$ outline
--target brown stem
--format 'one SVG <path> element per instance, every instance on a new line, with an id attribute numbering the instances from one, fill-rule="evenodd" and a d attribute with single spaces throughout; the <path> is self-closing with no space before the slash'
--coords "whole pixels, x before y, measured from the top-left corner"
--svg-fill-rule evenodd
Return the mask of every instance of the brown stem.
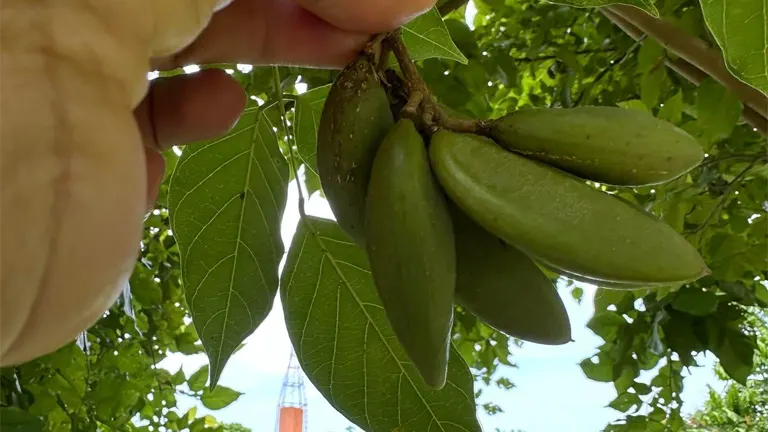
<path id="1" fill-rule="evenodd" d="M 716 214 L 717 216 L 724 206 L 728 198 L 734 190 L 736 186 L 740 183 L 757 163 L 763 161 L 764 158 L 754 158 L 751 163 L 740 172 L 732 181 L 727 184 L 727 188 L 719 198 L 715 207 L 708 215 L 701 225 L 687 233 L 694 234 L 698 233 L 708 226 L 708 225 Z"/>
<path id="2" fill-rule="evenodd" d="M 408 50 L 402 38 L 402 34 L 400 28 L 390 33 L 388 37 L 389 44 L 397 60 L 405 79 L 406 85 L 410 93 L 417 90 L 421 91 L 426 96 L 426 86 L 408 52 Z"/>
<path id="3" fill-rule="evenodd" d="M 768 98 L 759 91 L 736 78 L 728 71 L 720 51 L 711 47 L 701 39 L 692 36 L 661 18 L 655 18 L 637 8 L 623 5 L 612 5 L 605 8 L 619 16 L 632 25 L 652 37 L 668 50 L 700 69 L 718 81 L 735 94 L 748 106 L 758 112 L 762 116 L 768 118 Z"/>
<path id="4" fill-rule="evenodd" d="M 444 113 L 431 95 L 427 86 L 410 57 L 407 48 L 403 42 L 400 29 L 390 33 L 387 40 L 397 60 L 404 77 L 405 86 L 408 94 L 408 101 L 403 109 L 403 114 L 410 118 L 416 119 L 418 117 L 417 108 L 421 107 L 421 119 L 427 131 L 432 134 L 437 128 L 441 127 L 459 132 L 474 132 L 480 130 L 480 121 L 472 119 L 462 119 L 454 118 Z"/>
<path id="5" fill-rule="evenodd" d="M 377 70 L 381 75 L 388 68 L 390 55 L 392 51 L 391 50 L 391 46 L 387 43 L 381 44 L 380 56 L 378 60 Z"/>
<path id="6" fill-rule="evenodd" d="M 405 117 L 412 118 L 416 118 L 418 115 L 418 109 L 424 99 L 424 95 L 420 90 L 416 90 L 411 92 L 408 100 L 405 106 L 403 107 L 402 112 Z"/>
<path id="7" fill-rule="evenodd" d="M 380 66 L 380 63 L 387 61 L 383 58 L 389 55 L 385 45 L 382 43 L 387 36 L 387 32 L 383 33 L 379 33 L 372 36 L 363 49 L 364 54 L 368 55 L 374 65 Z M 382 70 L 377 67 L 377 72 Z"/>
<path id="8" fill-rule="evenodd" d="M 532 57 L 512 58 L 513 61 L 523 63 L 533 63 L 535 62 L 551 60 L 559 58 L 557 55 L 543 55 L 545 56 Z M 615 52 L 617 50 L 614 48 L 603 48 L 601 49 L 581 50 L 573 52 L 574 55 Z"/>
<path id="9" fill-rule="evenodd" d="M 666 66 L 673 70 L 697 86 L 711 75 L 681 57 L 674 60 L 665 57 L 665 62 Z M 599 10 L 616 25 L 632 38 L 639 41 L 645 34 L 642 30 L 625 19 L 609 7 L 604 7 Z M 745 101 L 741 100 L 745 103 L 742 113 L 742 118 L 749 124 L 760 132 L 763 136 L 768 136 L 768 118 L 764 116 Z M 764 99 L 763 105 L 768 107 L 768 100 L 758 93 L 758 96 Z M 751 93 L 750 88 L 737 80 L 737 85 L 746 86 L 747 92 Z"/>
<path id="10" fill-rule="evenodd" d="M 665 62 L 668 67 L 687 79 L 687 80 L 696 85 L 700 85 L 709 75 L 684 60 L 680 58 L 673 60 L 667 58 Z M 763 117 L 756 111 L 750 107 L 745 105 L 742 111 L 742 118 L 749 124 L 764 136 L 768 136 L 768 118 Z"/>
<path id="11" fill-rule="evenodd" d="M 437 108 L 438 114 L 437 121 L 442 127 L 456 132 L 467 133 L 478 133 L 483 127 L 483 122 L 475 119 L 469 119 L 453 117 L 446 115 L 438 106 Z"/>
<path id="12" fill-rule="evenodd" d="M 620 16 L 607 7 L 604 7 L 599 9 L 601 13 L 612 21 L 616 25 L 620 28 L 627 34 L 634 39 L 638 40 L 646 34 L 641 30 L 639 29 L 625 20 Z"/>

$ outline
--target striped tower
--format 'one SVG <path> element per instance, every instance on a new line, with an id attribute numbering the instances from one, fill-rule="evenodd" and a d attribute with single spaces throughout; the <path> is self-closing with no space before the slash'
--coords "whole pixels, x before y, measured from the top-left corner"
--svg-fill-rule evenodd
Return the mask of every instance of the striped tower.
<path id="1" fill-rule="evenodd" d="M 292 349 L 287 370 L 281 390 L 278 408 L 276 432 L 307 432 L 307 423 L 306 419 L 307 407 L 307 403 L 305 393 L 305 386 L 301 369 Z"/>

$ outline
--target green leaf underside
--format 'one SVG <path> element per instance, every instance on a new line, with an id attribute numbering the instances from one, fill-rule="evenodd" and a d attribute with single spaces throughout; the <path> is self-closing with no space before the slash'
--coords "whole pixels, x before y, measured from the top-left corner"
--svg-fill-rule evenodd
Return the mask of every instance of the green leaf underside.
<path id="1" fill-rule="evenodd" d="M 633 6 L 645 11 L 655 17 L 659 17 L 659 13 L 653 2 L 646 0 L 555 0 L 557 1 L 548 0 L 552 3 L 561 4 L 577 7 L 599 7 L 617 4 Z"/>
<path id="2" fill-rule="evenodd" d="M 251 106 L 243 115 L 233 130 L 223 138 L 188 146 L 182 154 L 171 182 L 169 200 L 172 227 L 180 249 L 185 294 L 191 316 L 211 365 L 211 387 L 215 386 L 227 360 L 244 339 L 256 329 L 271 309 L 278 286 L 278 266 L 284 250 L 280 234 L 280 224 L 286 201 L 288 174 L 287 162 L 280 152 L 272 124 L 257 108 Z"/>
<path id="3" fill-rule="evenodd" d="M 697 96 L 697 120 L 703 132 L 712 139 L 717 140 L 725 139 L 731 134 L 739 119 L 742 109 L 742 105 L 739 99 L 718 82 L 711 78 L 707 78 L 701 83 Z"/>
<path id="4" fill-rule="evenodd" d="M 402 28 L 402 33 L 403 39 L 409 51 L 411 59 L 415 61 L 430 58 L 442 58 L 456 61 L 465 64 L 469 63 L 467 59 L 454 43 L 437 9 L 433 8 L 411 21 Z"/>
<path id="5" fill-rule="evenodd" d="M 39 418 L 25 411 L 16 408 L 2 407 L 0 410 L 0 430 L 3 432 L 42 432 L 44 427 L 43 421 Z"/>
<path id="6" fill-rule="evenodd" d="M 436 392 L 425 385 L 394 335 L 373 284 L 365 254 L 351 242 L 334 221 L 308 217 L 300 222 L 291 247 L 281 281 L 281 294 L 288 332 L 300 363 L 311 381 L 332 405 L 358 426 L 370 432 L 392 432 L 481 431 L 476 416 L 472 375 L 456 350 L 452 348 L 446 386 Z"/>
<path id="7" fill-rule="evenodd" d="M 316 160 L 316 148 L 318 125 L 326 97 L 330 89 L 331 84 L 315 88 L 301 95 L 297 99 L 295 114 L 295 128 L 296 144 L 298 153 L 307 170 L 318 177 L 318 170 Z"/>
<path id="8" fill-rule="evenodd" d="M 764 0 L 701 0 L 701 6 L 705 21 L 723 52 L 729 71 L 743 81 L 763 92 L 768 94 L 768 3 Z"/>
<path id="9" fill-rule="evenodd" d="M 721 365 L 730 378 L 745 386 L 748 378 L 752 372 L 754 364 L 753 358 L 756 345 L 753 338 L 734 329 L 727 329 L 722 342 L 711 350 L 717 355 Z"/>
<path id="10" fill-rule="evenodd" d="M 191 391 L 197 392 L 198 391 L 202 391 L 205 387 L 209 373 L 209 365 L 204 365 L 197 371 L 188 379 L 187 384 Z"/>
<path id="11" fill-rule="evenodd" d="M 204 389 L 201 397 L 201 401 L 206 408 L 213 410 L 218 410 L 227 407 L 238 399 L 243 394 L 225 386 L 217 386 L 214 390 Z"/>

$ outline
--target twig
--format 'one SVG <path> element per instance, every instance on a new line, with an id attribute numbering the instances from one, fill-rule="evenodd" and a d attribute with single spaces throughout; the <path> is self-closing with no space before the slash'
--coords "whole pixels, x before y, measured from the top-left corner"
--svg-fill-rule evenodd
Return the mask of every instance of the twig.
<path id="1" fill-rule="evenodd" d="M 481 127 L 483 122 L 472 119 L 460 119 L 449 116 L 441 109 L 432 96 L 426 84 L 418 72 L 415 65 L 409 56 L 407 48 L 403 42 L 401 33 L 399 29 L 390 33 L 387 40 L 397 60 L 404 77 L 404 82 L 408 95 L 408 101 L 402 113 L 413 118 L 418 117 L 415 109 L 420 106 L 422 110 L 422 119 L 428 133 L 433 133 L 440 127 L 460 132 L 477 132 Z"/>
<path id="2" fill-rule="evenodd" d="M 703 222 L 695 229 L 688 232 L 688 234 L 694 235 L 700 232 L 708 225 L 715 215 L 721 211 L 730 195 L 733 191 L 735 187 L 749 172 L 758 162 L 767 158 L 759 157 L 752 160 L 752 162 L 739 173 L 732 181 L 728 183 L 724 192 L 718 199 L 718 201 L 716 205 Z"/>
<path id="3" fill-rule="evenodd" d="M 638 40 L 646 34 L 643 31 L 636 27 L 614 12 L 610 8 L 604 7 L 599 9 L 602 14 L 608 18 L 628 35 L 633 39 Z"/>
<path id="4" fill-rule="evenodd" d="M 708 76 L 707 74 L 681 58 L 674 60 L 666 58 L 665 62 L 667 66 L 697 86 L 701 84 Z M 757 111 L 744 104 L 742 111 L 742 119 L 749 124 L 764 136 L 768 136 L 768 118 L 762 117 Z"/>
<path id="5" fill-rule="evenodd" d="M 621 65 L 628 58 L 630 54 L 637 50 L 642 43 L 643 37 L 641 37 L 628 49 L 624 52 L 622 56 L 610 62 L 609 65 L 602 69 L 598 74 L 593 81 L 589 83 L 585 89 L 580 93 L 578 98 L 574 101 L 573 106 L 578 106 L 595 85 L 599 81 L 616 67 Z"/>
<path id="6" fill-rule="evenodd" d="M 465 119 L 449 116 L 438 106 L 436 106 L 437 119 L 433 119 L 441 126 L 452 131 L 464 133 L 477 133 L 485 127 L 485 122 L 474 119 Z"/>
<path id="7" fill-rule="evenodd" d="M 277 101 L 283 127 L 288 145 L 289 163 L 294 174 L 294 178 L 297 186 L 299 199 L 299 214 L 302 219 L 306 219 L 305 206 L 305 201 L 301 186 L 301 181 L 298 174 L 298 169 L 294 155 L 294 147 L 296 147 L 295 137 L 291 133 L 287 122 L 287 118 L 280 84 L 281 83 L 278 66 L 273 66 L 273 77 Z"/>
<path id="8" fill-rule="evenodd" d="M 442 5 L 438 8 L 439 14 L 444 17 L 468 3 L 468 0 L 448 0 Z"/>
<path id="9" fill-rule="evenodd" d="M 377 66 L 376 68 L 380 76 L 384 76 L 384 71 L 388 68 L 389 64 L 390 55 L 392 51 L 390 44 L 381 44 L 381 48 Z"/>
<path id="10" fill-rule="evenodd" d="M 674 60 L 666 57 L 665 62 L 666 66 L 673 70 L 697 86 L 701 84 L 705 79 L 709 77 L 708 73 L 700 69 L 682 58 L 678 58 Z M 604 7 L 599 10 L 616 25 L 636 41 L 646 35 L 643 31 L 626 20 L 609 8 Z M 763 116 L 746 103 L 743 108 L 742 115 L 743 120 L 749 124 L 764 136 L 768 136 L 768 118 Z M 768 98 L 763 104 L 768 106 Z"/>
<path id="11" fill-rule="evenodd" d="M 721 52 L 711 47 L 701 39 L 694 37 L 661 18 L 655 18 L 641 10 L 633 7 L 621 5 L 614 5 L 604 7 L 609 11 L 619 16 L 632 25 L 652 37 L 668 50 L 690 63 L 721 83 L 739 97 L 744 103 L 752 108 L 762 116 L 768 118 L 768 98 L 759 91 L 737 79 L 728 71 Z"/>
<path id="12" fill-rule="evenodd" d="M 711 159 L 707 159 L 702 162 L 699 166 L 706 166 L 734 159 L 746 159 L 750 160 L 754 158 L 759 159 L 759 156 L 752 155 L 748 154 L 738 154 L 734 155 L 730 155 L 719 158 Z"/>
<path id="13" fill-rule="evenodd" d="M 402 109 L 402 113 L 407 117 L 411 118 L 415 118 L 418 114 L 418 109 L 420 105 L 424 98 L 424 94 L 418 90 L 414 90 L 410 95 L 408 100 L 406 104 Z"/>
<path id="14" fill-rule="evenodd" d="M 405 79 L 406 86 L 410 94 L 414 91 L 422 91 L 426 97 L 426 85 L 419 74 L 415 65 L 409 55 L 408 50 L 402 38 L 402 33 L 399 28 L 389 34 L 388 39 L 389 44 L 397 60 Z"/>
<path id="15" fill-rule="evenodd" d="M 529 63 L 551 60 L 559 58 L 559 56 L 555 55 L 543 55 L 545 56 L 533 57 L 512 58 L 512 60 L 516 62 Z M 601 53 L 615 52 L 617 50 L 614 48 L 600 48 L 602 49 L 582 50 L 573 52 L 574 55 L 579 55 Z"/>

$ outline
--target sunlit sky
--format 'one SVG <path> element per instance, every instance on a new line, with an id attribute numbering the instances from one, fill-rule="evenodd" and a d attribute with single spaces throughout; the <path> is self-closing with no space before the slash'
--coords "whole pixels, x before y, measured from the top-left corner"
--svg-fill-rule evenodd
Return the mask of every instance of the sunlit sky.
<path id="1" fill-rule="evenodd" d="M 585 289 L 581 306 L 571 297 L 568 288 L 560 290 L 572 323 L 574 342 L 563 346 L 547 346 L 527 343 L 520 349 L 513 350 L 513 361 L 519 368 L 500 367 L 498 374 L 510 378 L 516 387 L 509 391 L 492 388 L 485 389 L 479 403 L 493 402 L 502 407 L 503 413 L 489 416 L 479 407 L 478 416 L 485 432 L 520 430 L 527 432 L 599 432 L 610 422 L 620 418 L 624 415 L 606 406 L 617 395 L 612 383 L 599 383 L 585 378 L 578 363 L 595 353 L 602 340 L 585 327 L 593 312 L 592 303 L 595 287 L 580 285 Z M 198 414 L 211 413 L 220 421 L 241 423 L 257 432 L 275 430 L 280 392 L 291 352 L 291 346 L 283 320 L 282 309 L 278 295 L 272 311 L 260 327 L 246 341 L 246 345 L 230 359 L 223 372 L 221 384 L 245 393 L 235 403 L 222 410 L 211 412 L 191 398 L 179 396 L 180 409 L 198 406 Z M 713 356 L 702 356 L 697 358 L 702 366 L 688 371 L 682 396 L 684 413 L 689 413 L 701 406 L 707 397 L 709 384 L 718 391 L 725 387 L 713 374 Z M 308 432 L 344 432 L 352 423 L 335 411 L 305 377 L 306 391 Z M 299 219 L 296 183 L 291 182 L 282 231 L 283 240 L 287 250 Z M 173 354 L 159 365 L 174 373 L 182 366 L 188 377 L 207 362 L 204 355 L 186 356 Z M 322 198 L 313 196 L 305 207 L 308 214 L 333 219 L 330 209 Z M 466 9 L 466 20 L 471 29 L 476 10 L 471 0 Z M 296 83 L 298 93 L 306 91 L 306 84 Z M 648 382 L 654 374 L 645 374 L 639 380 Z M 198 68 L 190 65 L 185 72 L 194 73 Z M 245 70 L 248 66 L 238 65 Z"/>

